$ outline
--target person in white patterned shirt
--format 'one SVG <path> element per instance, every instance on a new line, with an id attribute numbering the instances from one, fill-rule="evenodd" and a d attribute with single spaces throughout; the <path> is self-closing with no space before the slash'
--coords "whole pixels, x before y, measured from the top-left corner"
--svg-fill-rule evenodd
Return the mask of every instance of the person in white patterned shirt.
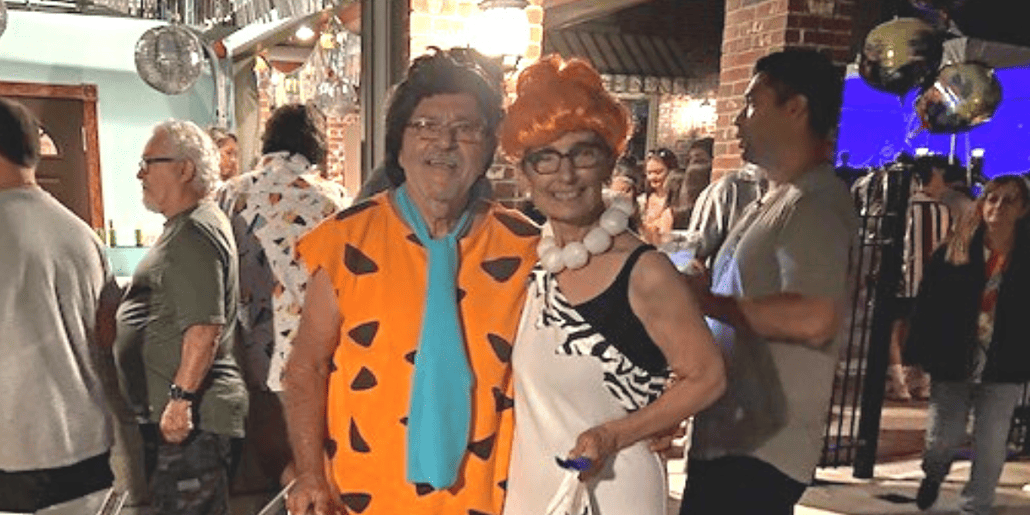
<path id="1" fill-rule="evenodd" d="M 279 479 L 289 459 L 280 395 L 283 389 L 281 379 L 300 317 L 308 275 L 306 269 L 295 260 L 294 247 L 298 239 L 320 222 L 348 205 L 346 190 L 340 185 L 321 176 L 319 168 L 325 165 L 326 148 L 322 115 L 309 106 L 292 104 L 277 108 L 269 117 L 262 140 L 262 156 L 255 170 L 229 180 L 217 194 L 217 201 L 232 223 L 240 255 L 241 306 L 238 311 L 241 363 L 251 396 L 248 438 L 255 443 L 262 469 L 269 478 Z"/>

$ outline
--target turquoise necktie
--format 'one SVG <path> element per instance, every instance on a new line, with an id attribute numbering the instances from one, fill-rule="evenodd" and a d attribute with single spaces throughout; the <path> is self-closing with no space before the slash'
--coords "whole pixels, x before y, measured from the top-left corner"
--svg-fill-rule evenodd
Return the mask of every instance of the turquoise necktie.
<path id="1" fill-rule="evenodd" d="M 408 482 L 427 483 L 438 489 L 447 488 L 455 482 L 468 443 L 470 427 L 472 374 L 465 348 L 465 343 L 459 317 L 456 282 L 458 266 L 457 239 L 468 229 L 471 220 L 470 209 L 466 209 L 451 232 L 439 239 L 432 239 L 424 220 L 410 199 L 405 184 L 396 189 L 396 198 L 402 216 L 429 254 L 425 305 L 420 332 L 411 392 L 407 431 L 407 452 L 406 469 Z"/>

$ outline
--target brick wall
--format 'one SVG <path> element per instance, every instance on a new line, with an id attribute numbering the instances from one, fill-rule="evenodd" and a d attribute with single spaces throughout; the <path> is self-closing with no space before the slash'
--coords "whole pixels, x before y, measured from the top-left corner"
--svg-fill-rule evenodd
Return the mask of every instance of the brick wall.
<path id="1" fill-rule="evenodd" d="M 727 172 L 742 166 L 733 121 L 743 105 L 743 93 L 750 79 L 753 65 L 760 58 L 770 53 L 788 48 L 812 48 L 824 52 L 842 67 L 853 59 L 850 49 L 852 42 L 852 14 L 856 6 L 856 0 L 726 0 L 726 15 L 723 36 L 719 92 L 718 90 L 715 157 L 713 165 L 713 180 Z"/>

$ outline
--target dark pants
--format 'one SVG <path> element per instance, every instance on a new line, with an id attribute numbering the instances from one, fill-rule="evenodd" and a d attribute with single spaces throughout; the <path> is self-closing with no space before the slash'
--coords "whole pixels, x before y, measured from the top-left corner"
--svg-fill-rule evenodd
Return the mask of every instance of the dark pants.
<path id="1" fill-rule="evenodd" d="M 144 449 L 144 461 L 151 497 L 152 513 L 159 515 L 228 515 L 229 481 L 239 455 L 241 439 L 197 430 L 193 431 L 182 444 L 172 444 L 164 441 L 157 426 L 153 424 L 140 425 Z"/>
<path id="2" fill-rule="evenodd" d="M 794 508 L 807 486 L 782 473 L 772 465 L 751 457 L 731 456 L 710 460 L 688 459 L 688 474 L 679 515 L 792 515 Z"/>
<path id="3" fill-rule="evenodd" d="M 44 508 L 69 501 L 111 487 L 114 478 L 109 465 L 110 454 L 106 452 L 100 455 L 63 467 L 11 472 L 0 470 L 0 511 L 31 513 Z M 8 442 L 4 445 L 18 445 L 14 442 Z"/>

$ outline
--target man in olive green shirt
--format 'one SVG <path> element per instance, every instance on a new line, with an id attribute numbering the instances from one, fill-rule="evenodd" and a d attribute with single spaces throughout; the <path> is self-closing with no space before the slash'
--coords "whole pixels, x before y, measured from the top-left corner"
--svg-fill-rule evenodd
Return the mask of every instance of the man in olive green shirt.
<path id="1" fill-rule="evenodd" d="M 173 120 L 157 125 L 143 152 L 138 177 L 142 184 L 144 206 L 166 217 L 164 231 L 135 270 L 131 284 L 119 308 L 116 354 L 123 393 L 141 422 L 146 466 L 156 514 L 227 514 L 229 473 L 244 432 L 247 403 L 246 389 L 232 351 L 238 294 L 237 254 L 229 222 L 208 196 L 218 176 L 218 153 L 209 137 L 195 123 Z"/>

